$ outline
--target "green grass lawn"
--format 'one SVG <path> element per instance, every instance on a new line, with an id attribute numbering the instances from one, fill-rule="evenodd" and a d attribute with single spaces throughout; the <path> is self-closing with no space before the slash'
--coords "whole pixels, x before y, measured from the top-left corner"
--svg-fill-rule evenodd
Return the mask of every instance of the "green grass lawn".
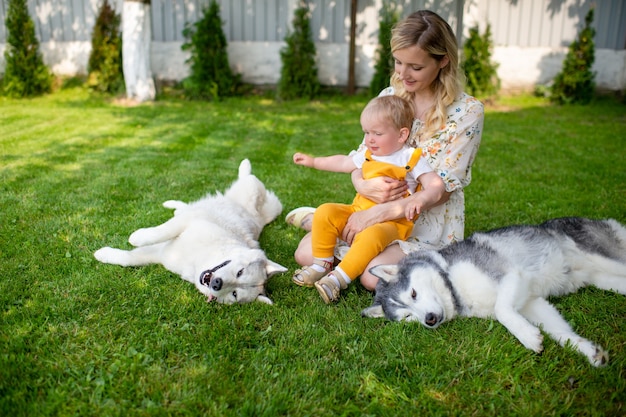
<path id="1" fill-rule="evenodd" d="M 354 192 L 348 175 L 318 172 L 291 164 L 294 151 L 325 154 L 351 151 L 360 140 L 359 114 L 368 97 L 334 97 L 319 101 L 279 103 L 264 97 L 230 99 L 220 103 L 199 103 L 167 99 L 136 107 L 124 107 L 96 98 L 77 88 L 28 101 L 0 99 L 0 416 L 73 415 L 81 416 L 206 415 L 276 416 L 385 415 L 393 416 L 468 415 L 518 416 L 551 415 L 609 416 L 626 414 L 626 297 L 590 288 L 552 300 L 576 331 L 606 347 L 612 359 L 606 368 L 594 369 L 583 356 L 546 338 L 542 356 L 527 350 L 494 320 L 458 319 L 432 332 L 415 323 L 398 323 L 360 318 L 360 311 L 371 304 L 372 294 L 353 284 L 337 305 L 325 306 L 315 290 L 292 285 L 289 272 L 272 278 L 266 289 L 276 305 L 255 304 L 228 306 L 207 303 L 194 287 L 159 266 L 127 268 L 97 263 L 92 252 L 105 245 L 130 249 L 127 236 L 137 228 L 157 225 L 171 216 L 160 204 L 167 199 L 195 200 L 234 181 L 240 159 L 250 158 L 254 173 L 279 195 L 286 212 L 297 206 L 351 200 Z M 588 106 L 554 107 L 537 98 L 522 96 L 502 98 L 497 107 L 487 109 L 482 145 L 475 164 L 472 185 L 467 189 L 466 232 L 563 216 L 612 217 L 626 224 L 626 106 L 608 97 Z M 292 254 L 304 232 L 285 225 L 282 216 L 266 228 L 260 240 L 269 257 L 291 269 L 296 267 Z"/>

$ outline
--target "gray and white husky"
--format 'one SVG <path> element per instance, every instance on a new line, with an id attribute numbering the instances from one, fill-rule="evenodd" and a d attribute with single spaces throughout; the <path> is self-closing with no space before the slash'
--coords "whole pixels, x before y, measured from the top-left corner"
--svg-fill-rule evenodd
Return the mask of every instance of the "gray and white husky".
<path id="1" fill-rule="evenodd" d="M 252 174 L 250 161 L 246 159 L 240 163 L 237 180 L 223 193 L 209 194 L 197 201 L 189 204 L 173 199 L 162 204 L 167 208 L 175 209 L 174 216 L 159 226 L 140 229 L 130 235 L 129 241 L 136 249 L 125 250 L 108 247 L 101 248 L 93 255 L 101 262 L 125 266 L 138 266 L 152 264 L 161 264 L 170 271 L 179 275 L 185 280 L 195 284 L 196 288 L 210 300 L 228 304 L 256 301 L 273 304 L 265 294 L 264 284 L 271 275 L 286 271 L 286 268 L 268 259 L 257 241 L 263 228 L 282 212 L 282 205 L 274 193 L 266 189 L 262 182 Z"/>
<path id="2" fill-rule="evenodd" d="M 437 328 L 440 324 L 457 316 L 478 317 L 494 317 L 508 329 L 525 347 L 539 353 L 543 350 L 543 337 L 538 326 L 564 347 L 568 342 L 595 366 L 605 365 L 609 355 L 598 345 L 576 334 L 546 297 L 575 293 L 579 288 L 589 285 L 626 295 L 626 228 L 614 220 L 594 220 L 582 218 L 563 218 L 551 220 L 536 226 L 512 226 L 473 235 L 467 239 L 437 251 L 427 250 L 409 253 L 399 265 L 382 265 L 372 268 L 371 272 L 379 278 L 373 304 L 361 313 L 367 317 L 384 317 L 393 321 L 418 321 L 428 328 Z"/>

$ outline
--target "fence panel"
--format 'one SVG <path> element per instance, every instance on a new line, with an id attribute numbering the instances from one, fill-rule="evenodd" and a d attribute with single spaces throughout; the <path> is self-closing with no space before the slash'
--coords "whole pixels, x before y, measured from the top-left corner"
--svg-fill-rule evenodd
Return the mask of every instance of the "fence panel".
<path id="1" fill-rule="evenodd" d="M 477 6 L 480 11 L 480 25 L 490 24 L 492 28 L 494 44 L 498 46 L 539 47 L 567 47 L 575 38 L 584 25 L 586 15 L 590 7 L 595 6 L 594 20 L 592 24 L 596 29 L 595 46 L 599 49 L 610 49 L 621 50 L 626 48 L 626 2 L 614 0 L 596 1 L 592 0 L 570 1 L 555 2 L 550 0 L 539 0 L 512 2 L 500 0 L 481 0 L 476 2 Z"/>
<path id="2" fill-rule="evenodd" d="M 626 48 L 626 3 L 622 0 L 561 0 L 527 0 L 521 1 L 499 0 L 471 0 L 471 4 L 479 10 L 480 25 L 491 24 L 494 42 L 498 46 L 541 47 L 564 47 L 572 42 L 583 25 L 586 12 L 595 4 L 596 48 L 622 50 Z M 297 0 L 218 0 L 227 41 L 264 42 L 279 42 L 283 40 L 291 23 Z M 89 41 L 98 10 L 104 0 L 27 0 L 29 11 L 35 23 L 36 34 L 41 42 Z M 153 39 L 158 42 L 180 42 L 184 40 L 182 33 L 186 23 L 196 22 L 201 16 L 203 8 L 208 7 L 210 0 L 152 0 L 152 19 Z M 320 43 L 344 44 L 348 42 L 350 5 L 350 0 L 309 0 L 312 10 L 311 22 L 314 40 Z M 463 27 L 463 0 L 396 0 L 404 15 L 419 9 L 427 8 L 436 11 L 449 21 L 459 35 Z M 377 13 L 383 0 L 359 0 L 359 24 L 357 28 L 358 42 L 371 43 L 376 36 L 378 18 L 371 19 L 372 9 Z M 5 24 L 9 0 L 0 0 L 0 44 L 6 43 L 7 34 Z M 110 4 L 121 14 L 123 0 L 109 0 Z"/>

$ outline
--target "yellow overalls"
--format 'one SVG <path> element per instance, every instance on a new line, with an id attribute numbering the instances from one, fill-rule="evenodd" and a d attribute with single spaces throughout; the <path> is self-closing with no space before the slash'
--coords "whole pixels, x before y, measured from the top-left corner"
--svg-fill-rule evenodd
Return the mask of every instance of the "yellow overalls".
<path id="1" fill-rule="evenodd" d="M 404 218 L 375 224 L 365 229 L 356 235 L 348 252 L 338 266 L 353 280 L 362 274 L 369 262 L 395 240 L 406 240 L 411 234 L 414 223 Z M 336 240 L 341 234 L 351 214 L 355 212 L 365 210 L 377 204 L 357 193 L 351 205 L 336 203 L 326 203 L 319 206 L 314 213 L 312 232 L 312 250 L 314 258 L 328 258 L 333 257 Z M 365 161 L 362 167 L 363 179 L 385 176 L 400 180 L 404 180 L 407 173 L 411 171 L 419 161 L 422 151 L 418 147 L 413 153 L 407 165 L 401 167 L 389 163 L 372 160 L 370 151 L 366 150 Z M 406 196 L 410 195 L 408 190 Z"/>

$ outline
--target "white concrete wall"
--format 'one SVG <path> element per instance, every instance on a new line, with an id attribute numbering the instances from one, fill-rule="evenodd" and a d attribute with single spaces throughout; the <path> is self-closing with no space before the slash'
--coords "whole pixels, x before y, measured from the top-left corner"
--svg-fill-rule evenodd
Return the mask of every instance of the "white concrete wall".
<path id="1" fill-rule="evenodd" d="M 498 73 L 503 91 L 516 90 L 532 90 L 536 84 L 544 84 L 550 81 L 560 70 L 568 48 L 539 48 L 495 47 L 493 59 L 499 64 Z M 244 81 L 254 84 L 275 84 L 279 81 L 281 67 L 280 50 L 283 46 L 284 42 L 230 42 L 228 46 L 229 60 L 234 71 L 242 74 Z M 68 75 L 85 74 L 91 46 L 89 42 L 47 42 L 40 45 L 45 62 L 56 75 Z M 597 49 L 593 70 L 596 72 L 596 84 L 599 89 L 618 91 L 626 91 L 626 50 Z M 188 67 L 184 63 L 189 55 L 181 50 L 181 42 L 153 42 L 151 57 L 153 74 L 159 80 L 180 80 L 188 75 Z M 321 43 L 317 45 L 318 59 L 318 74 L 323 85 L 346 86 L 348 76 L 348 44 L 337 44 Z M 357 47 L 356 86 L 367 87 L 373 74 L 375 44 L 368 44 Z M 5 44 L 0 44 L 0 73 L 4 72 L 4 56 Z"/>
<path id="2" fill-rule="evenodd" d="M 546 84 L 553 79 L 561 69 L 568 49 L 539 48 L 501 47 L 495 47 L 494 51 L 493 60 L 499 64 L 498 75 L 501 80 L 501 86 L 503 90 L 526 90 L 531 89 L 538 84 Z M 604 90 L 622 91 L 626 90 L 626 50 L 619 51 L 603 49 L 596 49 L 595 58 L 592 70 L 596 72 L 595 82 L 597 87 Z"/>
<path id="3" fill-rule="evenodd" d="M 233 70 L 241 74 L 244 81 L 250 83 L 260 85 L 278 83 L 281 69 L 280 51 L 284 46 L 284 42 L 230 42 L 228 46 L 229 61 Z M 189 57 L 189 53 L 181 50 L 181 43 L 173 42 L 153 42 L 151 58 L 153 74 L 159 79 L 166 80 L 180 80 L 189 75 L 189 69 L 185 62 Z M 346 85 L 348 68 L 348 44 L 317 44 L 318 62 L 318 77 L 323 85 Z M 375 45 L 367 45 L 358 51 L 356 58 L 356 83 L 360 86 L 368 86 L 373 73 Z"/>
<path id="4" fill-rule="evenodd" d="M 538 84 L 547 84 L 561 69 L 567 49 L 502 47 L 495 47 L 493 60 L 499 64 L 498 73 L 503 91 L 518 90 L 531 90 Z M 244 81 L 255 84 L 276 84 L 280 76 L 280 50 L 283 46 L 283 42 L 265 43 L 230 42 L 228 47 L 229 59 L 234 71 L 242 74 Z M 323 85 L 347 86 L 348 72 L 348 46 L 344 44 L 317 44 L 318 75 Z M 622 91 L 626 89 L 626 50 L 617 51 L 613 50 L 598 49 L 593 68 L 596 73 L 596 83 L 598 88 L 607 90 Z M 176 69 L 167 63 L 184 62 L 188 56 L 180 50 L 180 45 L 176 43 L 153 43 L 152 55 L 153 71 L 156 77 L 163 79 L 180 80 L 188 74 L 187 66 L 180 66 Z M 358 48 L 356 59 L 356 84 L 361 87 L 367 87 L 373 75 L 375 45 L 371 44 Z"/>

